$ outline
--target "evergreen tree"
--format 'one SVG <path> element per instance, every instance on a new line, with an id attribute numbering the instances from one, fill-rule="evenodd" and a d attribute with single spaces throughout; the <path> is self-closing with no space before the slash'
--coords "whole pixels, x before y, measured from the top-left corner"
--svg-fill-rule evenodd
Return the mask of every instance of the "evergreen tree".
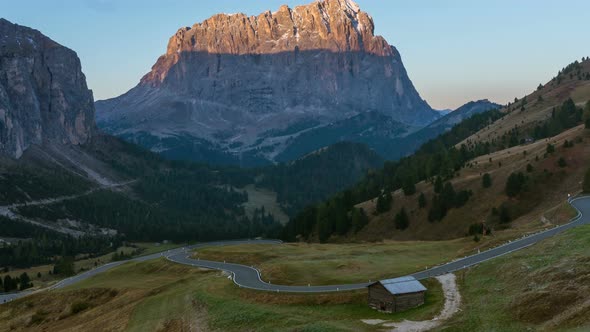
<path id="1" fill-rule="evenodd" d="M 489 173 L 485 173 L 482 178 L 482 184 L 483 188 L 490 188 L 492 184 L 492 181 L 491 177 Z"/>
<path id="2" fill-rule="evenodd" d="M 428 214 L 428 218 L 430 222 L 439 221 L 443 219 L 446 215 L 447 213 L 447 209 L 443 201 L 441 200 L 439 195 L 438 195 L 433 198 L 432 202 L 431 207 Z"/>
<path id="3" fill-rule="evenodd" d="M 450 207 L 454 205 L 456 196 L 456 192 L 451 182 L 447 182 L 444 186 L 442 191 L 440 195 L 440 197 L 446 207 Z"/>
<path id="4" fill-rule="evenodd" d="M 405 230 L 409 225 L 409 220 L 408 216 L 404 207 L 403 207 L 400 212 L 397 213 L 394 220 L 395 225 L 396 229 L 401 230 Z"/>
<path id="5" fill-rule="evenodd" d="M 402 188 L 405 195 L 408 196 L 414 195 L 416 193 L 416 189 L 415 184 L 412 178 L 411 177 L 407 177 L 404 181 L 403 187 Z"/>
<path id="6" fill-rule="evenodd" d="M 390 210 L 392 205 L 393 199 L 390 192 L 386 190 L 386 192 L 380 195 L 379 196 L 377 200 L 376 209 L 377 214 L 380 214 L 386 212 Z"/>
<path id="7" fill-rule="evenodd" d="M 443 182 L 441 177 L 439 176 L 437 176 L 435 180 L 434 187 L 434 192 L 438 194 L 439 194 L 442 192 L 443 188 Z"/>
<path id="8" fill-rule="evenodd" d="M 359 231 L 365 226 L 367 225 L 369 221 L 364 209 L 360 208 L 361 209 L 353 208 L 352 215 L 352 226 L 355 233 Z"/>
<path id="9" fill-rule="evenodd" d="M 510 197 L 515 197 L 521 192 L 526 181 L 526 177 L 522 173 L 518 172 L 520 173 L 512 173 L 507 180 L 506 186 L 505 189 L 506 194 Z"/>
<path id="10" fill-rule="evenodd" d="M 590 193 L 590 168 L 589 168 L 586 173 L 584 178 L 583 187 L 583 191 L 586 193 Z"/>
<path id="11" fill-rule="evenodd" d="M 425 197 L 424 193 L 421 193 L 419 196 L 418 200 L 419 208 L 421 208 L 421 209 L 426 207 L 427 203 L 426 197 Z"/>
<path id="12" fill-rule="evenodd" d="M 19 279 L 19 288 L 21 291 L 31 287 L 33 286 L 27 273 L 25 272 L 23 273 L 22 273 Z"/>
<path id="13" fill-rule="evenodd" d="M 64 276 L 71 276 L 75 274 L 74 265 L 74 259 L 71 257 L 63 257 L 58 260 L 54 266 L 53 270 L 53 274 L 56 274 Z"/>
<path id="14" fill-rule="evenodd" d="M 505 205 L 502 205 L 500 209 L 499 214 L 500 222 L 506 224 L 504 223 L 508 223 L 512 220 L 508 209 Z"/>
<path id="15" fill-rule="evenodd" d="M 11 275 L 6 275 L 4 278 L 4 283 L 3 281 L 4 288 L 4 292 L 10 292 L 16 290 L 16 282 L 9 276 Z"/>

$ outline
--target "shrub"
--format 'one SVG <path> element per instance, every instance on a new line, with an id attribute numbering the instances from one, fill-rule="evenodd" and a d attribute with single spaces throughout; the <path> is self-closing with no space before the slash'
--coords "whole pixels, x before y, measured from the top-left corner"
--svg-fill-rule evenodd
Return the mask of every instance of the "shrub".
<path id="1" fill-rule="evenodd" d="M 86 302 L 82 301 L 72 303 L 70 311 L 72 315 L 83 311 L 89 308 L 90 306 L 90 304 Z"/>

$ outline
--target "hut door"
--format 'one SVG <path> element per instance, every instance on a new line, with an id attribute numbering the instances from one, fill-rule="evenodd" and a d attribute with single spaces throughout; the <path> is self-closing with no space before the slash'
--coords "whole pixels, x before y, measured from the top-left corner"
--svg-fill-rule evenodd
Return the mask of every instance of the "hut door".
<path id="1" fill-rule="evenodd" d="M 382 301 L 380 301 L 380 310 L 382 311 L 386 311 L 386 304 Z"/>

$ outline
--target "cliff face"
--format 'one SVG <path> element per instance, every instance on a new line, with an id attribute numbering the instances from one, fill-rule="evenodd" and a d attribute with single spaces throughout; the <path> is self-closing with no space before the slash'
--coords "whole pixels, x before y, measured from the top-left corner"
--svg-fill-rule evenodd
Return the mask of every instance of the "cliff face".
<path id="1" fill-rule="evenodd" d="M 285 5 L 273 14 L 269 11 L 256 16 L 249 17 L 243 14 L 219 14 L 193 26 L 180 29 L 169 41 L 166 54 L 160 58 L 150 73 L 142 79 L 143 83 L 158 85 L 165 80 L 172 66 L 180 61 L 184 52 L 235 55 L 272 54 L 301 51 L 315 51 L 320 50 L 340 53 L 345 52 L 361 52 L 384 57 L 396 57 L 395 51 L 382 37 L 374 35 L 374 26 L 372 18 L 366 13 L 362 12 L 352 1 L 341 0 L 318 1 L 307 6 L 300 6 L 292 9 Z"/>
<path id="2" fill-rule="evenodd" d="M 93 96 L 86 84 L 85 77 L 81 70 L 80 62 L 75 52 L 60 45 L 35 30 L 11 23 L 0 18 L 0 153 L 16 158 L 19 158 L 30 145 L 43 143 L 49 141 L 60 144 L 80 144 L 86 142 L 92 135 L 95 130 Z"/>
<path id="3" fill-rule="evenodd" d="M 437 116 L 420 97 L 407 75 L 398 52 L 381 37 L 374 35 L 374 24 L 371 17 L 350 0 L 325 0 L 292 9 L 284 5 L 275 13 L 267 12 L 254 16 L 221 14 L 189 27 L 180 29 L 169 41 L 166 54 L 160 57 L 150 72 L 144 76 L 138 86 L 118 98 L 97 103 L 98 124 L 107 131 L 165 153 L 182 145 L 199 146 L 231 156 L 255 155 L 261 159 L 273 160 L 301 134 L 312 130 L 321 136 L 323 127 L 371 112 L 377 112 L 404 126 L 425 126 Z M 354 136 L 358 127 L 345 132 L 346 137 Z M 179 153 L 192 159 L 190 151 Z M 192 151 L 202 157 L 202 151 Z M 310 147 L 309 152 L 318 147 Z"/>

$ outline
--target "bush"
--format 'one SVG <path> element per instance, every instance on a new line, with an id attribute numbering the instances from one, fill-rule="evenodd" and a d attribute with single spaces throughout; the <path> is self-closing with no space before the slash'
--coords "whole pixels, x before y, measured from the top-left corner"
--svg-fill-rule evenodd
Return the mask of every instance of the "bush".
<path id="1" fill-rule="evenodd" d="M 566 160 L 562 157 L 560 157 L 558 161 L 558 166 L 562 168 L 563 168 L 567 166 L 567 164 Z"/>
<path id="2" fill-rule="evenodd" d="M 72 315 L 83 311 L 89 308 L 90 306 L 90 304 L 86 302 L 82 301 L 72 303 L 70 311 Z"/>
<path id="3" fill-rule="evenodd" d="M 475 223 L 470 225 L 468 232 L 469 235 L 482 235 L 484 234 L 484 230 L 487 235 L 491 234 L 491 229 L 488 227 L 484 226 L 484 224 L 482 223 Z"/>
<path id="4" fill-rule="evenodd" d="M 555 152 L 555 148 L 552 144 L 548 143 L 550 144 L 547 144 L 547 146 L 546 150 L 547 154 L 551 154 Z"/>
<path id="5" fill-rule="evenodd" d="M 31 319 L 29 325 L 36 325 L 41 323 L 45 321 L 47 317 L 48 314 L 49 313 L 43 310 L 37 310 L 31 317 Z"/>

